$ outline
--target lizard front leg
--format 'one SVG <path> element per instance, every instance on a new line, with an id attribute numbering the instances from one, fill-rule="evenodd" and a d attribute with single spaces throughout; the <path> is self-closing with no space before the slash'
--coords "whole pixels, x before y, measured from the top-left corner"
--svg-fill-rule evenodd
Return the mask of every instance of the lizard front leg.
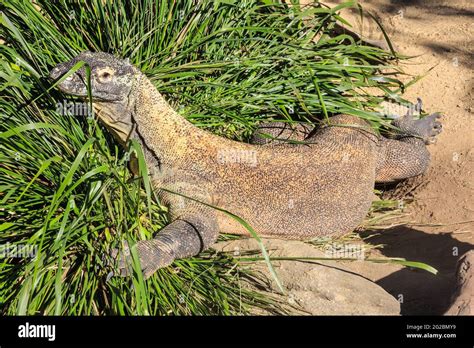
<path id="1" fill-rule="evenodd" d="M 184 258 L 194 256 L 205 250 L 216 241 L 218 234 L 217 220 L 215 214 L 207 209 L 202 209 L 181 215 L 161 230 L 154 239 L 140 241 L 131 248 L 136 248 L 144 278 L 148 278 L 159 269 L 171 265 L 175 259 Z M 125 246 L 124 250 L 119 254 L 116 250 L 113 254 L 117 260 L 117 266 L 119 275 L 124 276 L 130 275 L 132 271 L 132 260 L 129 246 Z"/>

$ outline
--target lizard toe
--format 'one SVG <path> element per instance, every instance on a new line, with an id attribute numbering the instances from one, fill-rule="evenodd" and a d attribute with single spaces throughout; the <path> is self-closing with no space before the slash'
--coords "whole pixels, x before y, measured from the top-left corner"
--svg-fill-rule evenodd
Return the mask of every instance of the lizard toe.
<path id="1" fill-rule="evenodd" d="M 436 144 L 437 140 L 438 139 L 434 136 L 429 138 L 425 141 L 426 146 L 427 145 L 429 145 Z"/>
<path id="2" fill-rule="evenodd" d="M 423 103 L 421 97 L 418 97 L 417 100 L 417 102 L 414 107 L 415 107 L 415 111 L 419 112 L 419 113 L 421 112 L 423 107 Z"/>
<path id="3" fill-rule="evenodd" d="M 443 128 L 441 123 L 439 122 L 435 122 L 433 126 L 432 134 L 435 135 L 439 135 L 437 134 L 441 133 L 442 129 Z"/>

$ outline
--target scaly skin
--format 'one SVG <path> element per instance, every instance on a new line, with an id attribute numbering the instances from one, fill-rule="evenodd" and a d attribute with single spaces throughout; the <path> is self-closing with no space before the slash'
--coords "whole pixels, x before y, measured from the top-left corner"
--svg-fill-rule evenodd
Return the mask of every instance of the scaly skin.
<path id="1" fill-rule="evenodd" d="M 262 236 L 290 239 L 309 239 L 319 236 L 335 236 L 350 232 L 363 220 L 371 204 L 375 181 L 393 181 L 420 174 L 425 170 L 429 160 L 424 141 L 437 134 L 439 121 L 423 119 L 422 127 L 407 114 L 396 122 L 403 122 L 405 132 L 400 140 L 382 138 L 374 134 L 367 122 L 353 116 L 339 115 L 331 118 L 328 124 L 314 131 L 300 125 L 295 133 L 282 123 L 275 123 L 273 127 L 263 126 L 252 140 L 260 145 L 237 142 L 223 138 L 196 127 L 174 111 L 144 74 L 127 62 L 107 54 L 84 52 L 69 63 L 61 64 L 51 71 L 51 77 L 56 78 L 65 73 L 79 60 L 86 61 L 92 68 L 92 91 L 95 109 L 100 119 L 123 144 L 129 138 L 137 139 L 142 145 L 154 188 L 165 205 L 169 206 L 171 222 L 152 240 L 138 242 L 137 249 L 145 276 L 150 276 L 159 268 L 170 265 L 174 259 L 196 255 L 214 243 L 219 233 L 247 234 L 247 230 L 228 215 L 186 197 L 224 209 L 243 218 Z M 85 71 L 81 69 L 60 87 L 64 92 L 86 97 L 84 82 Z M 285 140 L 304 140 L 307 144 L 294 144 L 260 137 L 260 133 L 269 133 Z M 127 250 L 119 259 L 119 268 L 122 274 L 128 274 L 129 254 Z"/>

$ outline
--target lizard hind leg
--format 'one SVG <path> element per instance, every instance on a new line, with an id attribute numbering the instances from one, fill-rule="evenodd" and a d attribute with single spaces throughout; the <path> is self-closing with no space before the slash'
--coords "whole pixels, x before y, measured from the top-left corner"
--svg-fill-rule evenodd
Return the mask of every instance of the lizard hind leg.
<path id="1" fill-rule="evenodd" d="M 413 115 L 414 111 L 421 111 L 422 105 L 421 99 L 418 97 L 418 101 L 414 108 L 410 108 L 407 114 L 392 121 L 392 125 L 398 129 L 393 139 L 380 137 L 376 171 L 376 182 L 392 182 L 419 175 L 425 172 L 430 162 L 430 155 L 425 145 L 434 143 L 436 137 L 442 130 L 442 125 L 440 121 L 441 116 L 438 112 L 419 119 L 414 119 Z"/>
<path id="2" fill-rule="evenodd" d="M 410 138 L 410 141 L 403 141 L 392 139 L 383 138 L 379 140 L 375 183 L 385 183 L 394 182 L 419 175 L 425 172 L 428 167 L 430 160 L 430 155 L 425 145 L 421 139 L 414 138 Z"/>

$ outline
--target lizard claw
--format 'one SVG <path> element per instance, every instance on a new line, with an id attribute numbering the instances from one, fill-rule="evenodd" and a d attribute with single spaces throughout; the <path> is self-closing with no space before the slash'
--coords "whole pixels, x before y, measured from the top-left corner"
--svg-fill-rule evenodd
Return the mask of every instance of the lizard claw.
<path id="1" fill-rule="evenodd" d="M 416 113 L 417 115 L 421 114 L 422 106 L 423 105 L 422 101 L 420 97 L 418 97 L 417 100 L 416 104 L 411 104 L 408 108 L 408 109 L 406 113 L 403 117 L 406 119 L 413 120 L 413 116 L 414 117 Z"/>
<path id="2" fill-rule="evenodd" d="M 417 99 L 417 102 L 414 107 L 416 112 L 421 113 L 423 104 L 422 101 L 422 100 L 419 96 Z"/>

